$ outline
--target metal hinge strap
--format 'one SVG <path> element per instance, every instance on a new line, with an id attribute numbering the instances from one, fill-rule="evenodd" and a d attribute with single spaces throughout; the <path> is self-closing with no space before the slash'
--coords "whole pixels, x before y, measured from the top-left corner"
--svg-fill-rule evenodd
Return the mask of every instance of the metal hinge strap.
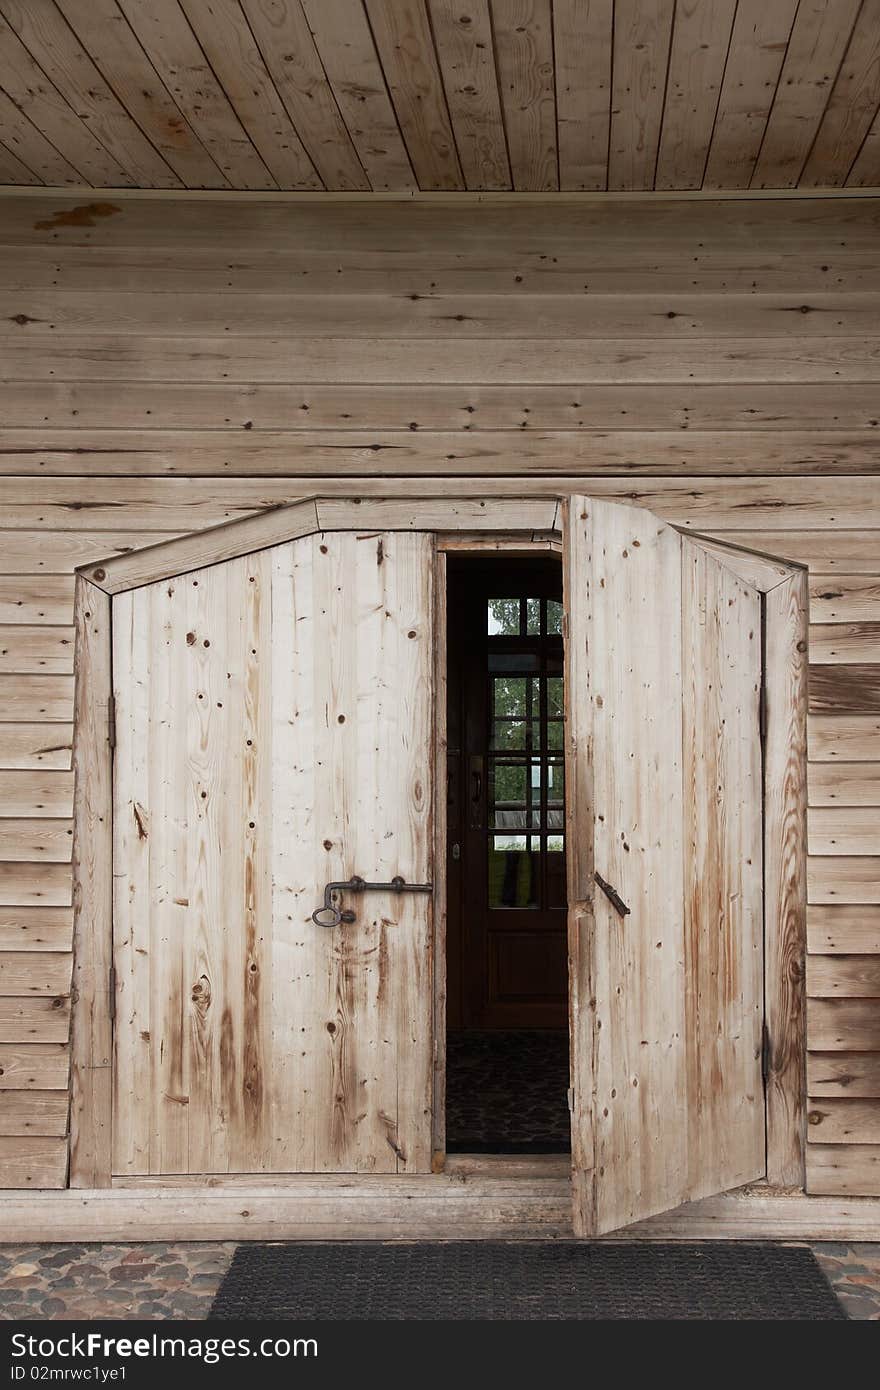
<path id="1" fill-rule="evenodd" d="M 108 699 L 108 739 L 111 750 L 116 749 L 116 704 L 115 697 L 112 693 Z"/>
<path id="2" fill-rule="evenodd" d="M 110 1020 L 115 1019 L 116 1013 L 116 994 L 117 976 L 115 966 L 110 966 L 108 974 L 109 1012 Z"/>
<path id="3" fill-rule="evenodd" d="M 771 1066 L 771 1043 L 769 1029 L 765 1020 L 762 1026 L 761 1055 L 761 1066 L 762 1080 L 765 1088 L 769 1077 Z"/>

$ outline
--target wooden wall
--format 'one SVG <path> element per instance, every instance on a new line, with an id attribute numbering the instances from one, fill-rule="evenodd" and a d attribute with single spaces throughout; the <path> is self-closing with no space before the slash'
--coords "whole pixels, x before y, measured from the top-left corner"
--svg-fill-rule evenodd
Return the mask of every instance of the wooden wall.
<path id="1" fill-rule="evenodd" d="M 645 504 L 675 522 L 798 560 L 810 567 L 811 626 L 809 946 L 809 1185 L 816 1193 L 880 1193 L 880 482 L 878 476 L 880 333 L 879 200 L 873 198 L 477 205 L 112 199 L 88 207 L 69 194 L 0 199 L 0 989 L 0 1181 L 11 1186 L 57 1186 L 65 1183 L 71 920 L 72 571 L 76 565 L 308 494 L 460 490 L 486 499 L 505 491 L 586 491 Z"/>

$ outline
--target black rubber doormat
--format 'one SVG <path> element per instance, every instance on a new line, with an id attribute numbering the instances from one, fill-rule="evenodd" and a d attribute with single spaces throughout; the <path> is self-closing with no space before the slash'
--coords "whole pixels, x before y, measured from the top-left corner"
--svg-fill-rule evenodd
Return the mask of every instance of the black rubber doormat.
<path id="1" fill-rule="evenodd" d="M 212 1306 L 209 1319 L 305 1320 L 747 1320 L 845 1320 L 845 1315 L 809 1248 L 752 1243 L 659 1244 L 645 1243 L 469 1242 L 449 1243 L 299 1243 L 239 1245 Z"/>

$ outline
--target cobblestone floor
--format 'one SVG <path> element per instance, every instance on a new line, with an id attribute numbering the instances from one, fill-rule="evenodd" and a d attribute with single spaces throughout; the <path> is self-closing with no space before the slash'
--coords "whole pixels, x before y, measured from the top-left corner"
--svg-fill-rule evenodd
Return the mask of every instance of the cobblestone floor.
<path id="1" fill-rule="evenodd" d="M 174 1319 L 204 1317 L 233 1255 L 234 1243 L 107 1244 L 0 1246 L 0 1320 Z M 880 1243 L 852 1245 L 824 1243 L 812 1246 L 850 1318 L 880 1320 Z"/>

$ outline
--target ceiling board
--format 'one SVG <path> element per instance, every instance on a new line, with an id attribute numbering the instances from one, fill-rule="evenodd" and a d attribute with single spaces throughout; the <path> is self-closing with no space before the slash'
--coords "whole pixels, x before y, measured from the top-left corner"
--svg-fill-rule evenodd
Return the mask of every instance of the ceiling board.
<path id="1" fill-rule="evenodd" d="M 880 180 L 880 0 L 356 0 L 0 0 L 0 183 L 13 186 L 366 192 L 714 191 L 875 187 Z"/>

